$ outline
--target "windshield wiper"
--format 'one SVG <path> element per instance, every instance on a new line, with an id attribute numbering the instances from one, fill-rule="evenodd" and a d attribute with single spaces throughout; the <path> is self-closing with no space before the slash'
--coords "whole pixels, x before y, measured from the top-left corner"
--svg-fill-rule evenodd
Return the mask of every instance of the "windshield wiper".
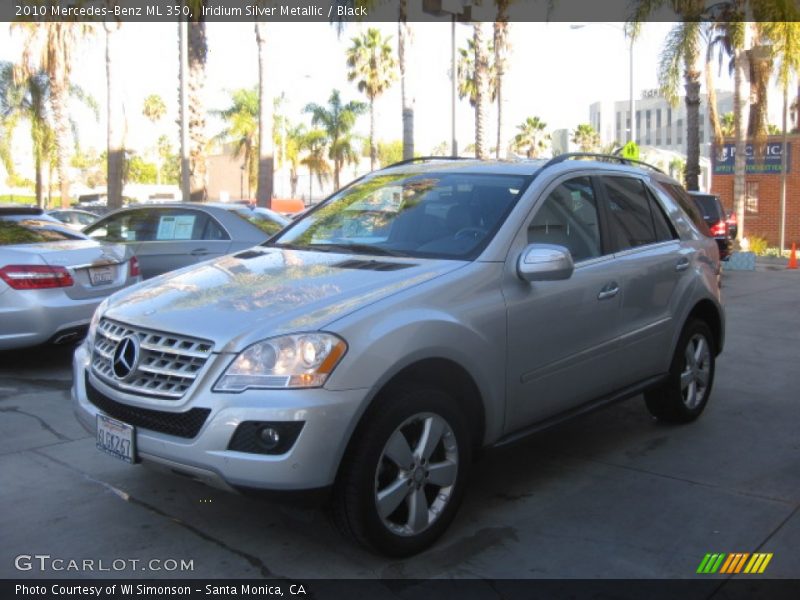
<path id="1" fill-rule="evenodd" d="M 336 243 L 325 243 L 323 244 L 313 244 L 307 247 L 308 250 L 333 251 L 343 251 L 347 253 L 357 253 L 392 256 L 399 257 L 406 257 L 407 255 L 400 252 L 376 245 L 357 243 L 338 244 Z"/>

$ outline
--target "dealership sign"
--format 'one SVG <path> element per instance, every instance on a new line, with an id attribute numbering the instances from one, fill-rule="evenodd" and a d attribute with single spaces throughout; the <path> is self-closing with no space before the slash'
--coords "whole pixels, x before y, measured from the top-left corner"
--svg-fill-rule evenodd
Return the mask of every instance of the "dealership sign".
<path id="1" fill-rule="evenodd" d="M 783 144 L 778 142 L 770 142 L 765 145 L 764 157 L 756 158 L 753 144 L 746 144 L 746 173 L 768 174 L 773 173 L 777 174 L 782 172 L 782 154 Z M 713 174 L 734 174 L 735 144 L 725 144 L 713 155 Z M 791 158 L 791 144 L 787 145 L 787 172 L 790 172 Z"/>

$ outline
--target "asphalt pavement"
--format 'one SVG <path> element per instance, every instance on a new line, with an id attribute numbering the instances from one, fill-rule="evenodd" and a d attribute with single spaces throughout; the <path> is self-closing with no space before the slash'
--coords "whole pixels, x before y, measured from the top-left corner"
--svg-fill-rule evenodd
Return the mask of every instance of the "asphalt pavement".
<path id="1" fill-rule="evenodd" d="M 465 503 L 450 531 L 430 551 L 406 560 L 390 560 L 369 553 L 341 539 L 323 511 L 302 509 L 224 493 L 182 478 L 123 463 L 96 451 L 93 438 L 76 423 L 69 400 L 71 352 L 66 348 L 0 354 L 0 578 L 82 577 L 213 578 L 287 577 L 382 578 L 692 578 L 706 553 L 773 553 L 763 578 L 800 578 L 800 303 L 800 271 L 726 272 L 723 289 L 727 313 L 727 344 L 718 362 L 713 394 L 701 420 L 686 426 L 665 426 L 652 420 L 639 397 L 546 431 L 517 445 L 488 453 L 474 467 Z M 65 561 L 60 571 L 17 557 L 38 554 Z M 92 560 L 93 570 L 67 570 L 70 561 Z M 193 567 L 180 571 L 181 560 Z"/>

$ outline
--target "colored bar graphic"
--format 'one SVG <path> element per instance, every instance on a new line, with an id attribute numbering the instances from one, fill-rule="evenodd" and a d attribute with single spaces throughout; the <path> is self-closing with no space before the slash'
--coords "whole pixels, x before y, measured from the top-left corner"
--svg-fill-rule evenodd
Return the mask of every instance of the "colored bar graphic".
<path id="1" fill-rule="evenodd" d="M 707 553 L 702 560 L 696 571 L 699 574 L 762 574 L 773 557 L 773 553 L 733 553 L 729 554 L 723 553 Z"/>

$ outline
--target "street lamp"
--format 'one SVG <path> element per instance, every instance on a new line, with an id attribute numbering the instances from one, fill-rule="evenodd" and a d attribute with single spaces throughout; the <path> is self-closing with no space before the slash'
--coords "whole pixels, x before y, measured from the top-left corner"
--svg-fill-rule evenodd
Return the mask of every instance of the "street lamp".
<path id="1" fill-rule="evenodd" d="M 622 27 L 602 22 L 600 23 L 594 23 L 591 25 L 604 25 L 623 32 L 625 36 L 630 38 L 629 49 L 629 100 L 630 126 L 628 129 L 628 142 L 635 142 L 636 136 L 635 103 L 634 94 L 633 63 L 634 53 L 634 37 L 628 33 L 624 26 Z M 569 29 L 576 30 L 587 27 L 587 24 L 572 24 Z"/>
<path id="2" fill-rule="evenodd" d="M 451 156 L 458 156 L 458 152 L 456 132 L 457 77 L 456 50 L 456 24 L 459 19 L 467 22 L 471 20 L 471 6 L 474 0 L 423 0 L 423 12 L 437 16 L 449 15 L 451 20 L 451 147 Z"/>

